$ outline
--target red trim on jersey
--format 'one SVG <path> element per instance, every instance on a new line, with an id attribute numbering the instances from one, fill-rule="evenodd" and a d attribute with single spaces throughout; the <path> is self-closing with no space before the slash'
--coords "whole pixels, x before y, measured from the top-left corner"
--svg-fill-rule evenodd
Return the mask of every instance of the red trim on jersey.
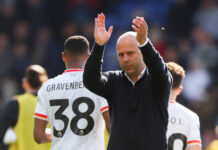
<path id="1" fill-rule="evenodd" d="M 108 110 L 108 106 L 106 106 L 102 108 L 101 109 L 100 111 L 102 112 L 106 110 L 107 108 Z"/>
<path id="2" fill-rule="evenodd" d="M 37 113 L 34 113 L 34 116 L 39 117 L 45 119 L 49 118 L 45 115 Z"/>
<path id="3" fill-rule="evenodd" d="M 66 70 L 62 73 L 71 72 L 83 71 L 83 69 L 68 69 Z"/>
<path id="4" fill-rule="evenodd" d="M 175 103 L 177 101 L 173 100 L 170 100 L 169 103 Z"/>
<path id="5" fill-rule="evenodd" d="M 193 141 L 188 141 L 187 144 L 191 144 L 196 143 L 201 144 L 201 141 L 197 140 L 191 140 Z"/>

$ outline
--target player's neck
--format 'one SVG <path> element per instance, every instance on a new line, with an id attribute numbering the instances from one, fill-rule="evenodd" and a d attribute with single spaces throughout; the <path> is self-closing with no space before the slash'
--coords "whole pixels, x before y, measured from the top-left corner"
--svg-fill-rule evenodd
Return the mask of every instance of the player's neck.
<path id="1" fill-rule="evenodd" d="M 37 90 L 31 88 L 27 88 L 26 87 L 25 92 L 31 94 L 35 94 Z"/>
<path id="2" fill-rule="evenodd" d="M 66 65 L 66 69 L 84 69 L 84 64 L 79 63 L 75 64 L 76 63 L 72 63 L 68 65 Z"/>
<path id="3" fill-rule="evenodd" d="M 172 101 L 176 101 L 177 95 L 175 92 L 171 92 L 169 100 Z"/>

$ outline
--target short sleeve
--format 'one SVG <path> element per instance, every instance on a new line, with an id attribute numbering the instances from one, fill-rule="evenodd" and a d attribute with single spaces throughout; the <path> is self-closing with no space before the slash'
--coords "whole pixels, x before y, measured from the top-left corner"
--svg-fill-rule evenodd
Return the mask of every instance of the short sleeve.
<path id="1" fill-rule="evenodd" d="M 101 113 L 106 112 L 104 111 L 108 111 L 108 104 L 106 99 L 102 97 L 100 97 L 99 101 L 100 99 L 100 109 Z"/>
<path id="2" fill-rule="evenodd" d="M 39 91 L 38 93 L 36 107 L 34 114 L 34 118 L 36 118 L 48 121 L 47 106 L 45 96 L 43 96 L 42 91 Z"/>
<path id="3" fill-rule="evenodd" d="M 187 145 L 191 145 L 196 144 L 201 145 L 200 129 L 200 125 L 199 118 L 200 117 L 196 116 L 192 119 L 191 125 L 190 132 L 187 139 Z"/>

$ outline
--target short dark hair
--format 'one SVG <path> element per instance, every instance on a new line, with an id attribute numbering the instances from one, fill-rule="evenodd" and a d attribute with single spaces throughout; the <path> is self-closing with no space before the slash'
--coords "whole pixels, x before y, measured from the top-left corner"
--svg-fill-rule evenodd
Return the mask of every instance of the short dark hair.
<path id="1" fill-rule="evenodd" d="M 182 80 L 183 80 L 185 76 L 185 72 L 183 68 L 183 67 L 176 63 L 172 62 L 168 62 L 167 64 L 166 62 L 167 68 L 168 66 L 168 69 L 172 75 L 173 79 L 173 84 L 172 88 L 174 89 L 176 88 L 180 88 L 178 87 L 182 84 Z"/>
<path id="2" fill-rule="evenodd" d="M 47 74 L 46 70 L 42 67 L 38 65 L 30 65 L 30 66 L 26 68 L 25 75 L 25 77 L 30 86 L 35 89 L 39 89 L 42 85 L 45 80 L 44 81 L 45 77 L 47 80 Z"/>
<path id="3" fill-rule="evenodd" d="M 89 44 L 88 40 L 84 37 L 79 35 L 74 35 L 76 36 L 72 36 L 67 39 L 66 40 L 64 44 L 64 52 L 66 52 L 72 54 L 83 54 L 88 52 L 89 50 Z"/>

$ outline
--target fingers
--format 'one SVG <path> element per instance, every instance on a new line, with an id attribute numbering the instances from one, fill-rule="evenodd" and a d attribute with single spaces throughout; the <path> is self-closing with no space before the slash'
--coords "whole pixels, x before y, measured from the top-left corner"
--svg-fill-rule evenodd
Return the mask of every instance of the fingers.
<path id="1" fill-rule="evenodd" d="M 102 26 L 105 26 L 105 17 L 103 13 L 101 13 L 101 20 Z"/>
<path id="2" fill-rule="evenodd" d="M 95 28 L 99 28 L 101 26 L 100 22 L 101 24 L 100 19 L 100 15 L 98 14 L 96 19 L 95 17 Z"/>
<path id="3" fill-rule="evenodd" d="M 134 25 L 132 25 L 132 27 L 135 32 L 139 32 L 139 29 Z"/>
<path id="4" fill-rule="evenodd" d="M 111 35 L 113 30 L 113 26 L 110 26 L 108 30 L 109 38 Z"/>
<path id="5" fill-rule="evenodd" d="M 95 18 L 95 28 L 98 27 L 98 20 L 99 19 Z"/>
<path id="6" fill-rule="evenodd" d="M 104 27 L 105 25 L 105 17 L 103 13 L 100 14 L 98 14 L 96 19 L 95 17 L 95 26 L 100 27 Z"/>
<path id="7" fill-rule="evenodd" d="M 135 31 L 136 32 L 139 34 L 143 34 L 145 31 L 145 27 L 142 27 L 144 26 L 139 23 L 135 21 L 133 21 L 133 23 L 132 27 Z"/>
<path id="8" fill-rule="evenodd" d="M 99 26 L 102 26 L 102 18 L 101 14 L 98 14 L 98 22 Z"/>
<path id="9" fill-rule="evenodd" d="M 144 34 L 147 33 L 148 27 L 144 19 L 144 17 L 135 17 L 137 18 L 133 19 L 132 23 L 133 23 L 132 27 L 134 31 L 140 34 Z"/>
<path id="10" fill-rule="evenodd" d="M 108 30 L 109 31 L 106 31 L 105 26 L 105 17 L 103 13 L 101 13 L 97 15 L 97 18 L 95 18 L 95 30 L 102 29 L 104 30 L 104 32 L 108 33 L 109 37 L 110 36 L 113 30 L 113 26 L 110 26 Z"/>
<path id="11" fill-rule="evenodd" d="M 98 15 L 100 26 L 104 26 L 103 25 L 102 13 L 100 14 L 98 14 Z"/>
<path id="12" fill-rule="evenodd" d="M 139 20 L 141 20 L 143 24 L 144 24 L 147 29 L 148 27 L 148 26 L 144 18 L 145 17 L 139 17 L 138 21 Z"/>
<path id="13" fill-rule="evenodd" d="M 146 25 L 144 20 L 140 19 L 133 19 L 133 24 L 138 28 L 146 28 Z"/>

